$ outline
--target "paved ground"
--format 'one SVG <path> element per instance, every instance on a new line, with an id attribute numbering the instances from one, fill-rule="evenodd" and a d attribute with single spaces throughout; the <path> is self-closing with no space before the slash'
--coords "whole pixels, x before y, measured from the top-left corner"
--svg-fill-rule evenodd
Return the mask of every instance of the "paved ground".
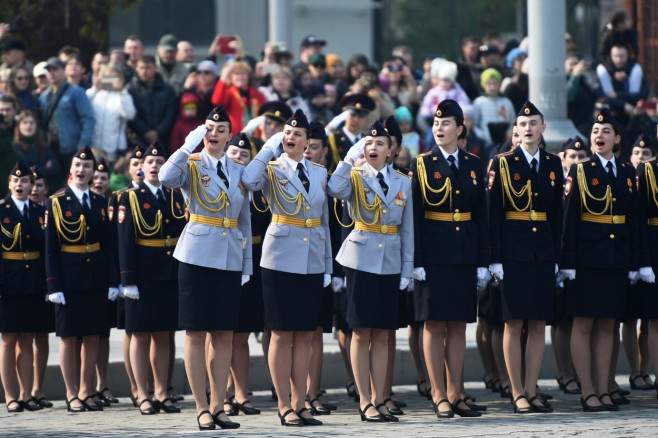
<path id="1" fill-rule="evenodd" d="M 235 431 L 216 431 L 200 432 L 196 426 L 194 405 L 189 394 L 181 404 L 183 413 L 141 416 L 127 398 L 122 398 L 120 403 L 99 413 L 66 413 L 64 401 L 56 401 L 54 408 L 40 411 L 9 414 L 2 408 L 0 412 L 0 436 L 25 437 L 78 437 L 83 436 L 108 437 L 215 436 L 272 437 L 308 436 L 317 437 L 436 437 L 440 436 L 461 437 L 497 436 L 512 437 L 554 436 L 605 437 L 641 437 L 658 436 L 658 402 L 655 391 L 632 391 L 631 405 L 622 407 L 620 412 L 583 413 L 575 395 L 566 396 L 559 393 L 553 381 L 540 381 L 541 386 L 556 397 L 552 402 L 556 412 L 551 414 L 513 415 L 509 401 L 484 390 L 482 383 L 467 383 L 467 392 L 489 407 L 487 413 L 482 418 L 439 420 L 435 418 L 428 401 L 418 396 L 414 388 L 409 386 L 394 387 L 400 398 L 409 404 L 399 423 L 376 424 L 359 422 L 356 403 L 346 397 L 344 390 L 329 390 L 328 399 L 339 405 L 339 410 L 330 416 L 320 417 L 326 425 L 318 427 L 286 428 L 279 425 L 275 405 L 269 398 L 269 392 L 257 392 L 252 398 L 255 405 L 264 411 L 261 415 L 248 417 L 243 415 L 233 418 L 241 423 L 242 427 Z M 627 376 L 618 376 L 618 382 L 627 382 Z"/>

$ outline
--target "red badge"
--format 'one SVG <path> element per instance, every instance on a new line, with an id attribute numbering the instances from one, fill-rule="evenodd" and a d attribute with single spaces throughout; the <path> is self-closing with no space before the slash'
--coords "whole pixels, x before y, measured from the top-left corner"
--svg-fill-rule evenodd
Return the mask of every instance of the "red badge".
<path id="1" fill-rule="evenodd" d="M 114 220 L 113 219 L 114 213 L 114 208 L 113 206 L 109 206 L 108 209 L 108 216 L 110 221 Z"/>
<path id="2" fill-rule="evenodd" d="M 476 175 L 475 171 L 472 170 L 470 174 L 472 179 L 476 179 Z"/>
<path id="3" fill-rule="evenodd" d="M 434 179 L 440 179 L 441 177 L 441 176 L 440 172 L 436 171 L 434 173 Z"/>
<path id="4" fill-rule="evenodd" d="M 48 212 L 46 209 L 44 219 L 44 228 L 47 227 L 48 223 Z"/>
<path id="5" fill-rule="evenodd" d="M 627 183 L 629 187 L 632 187 L 632 183 L 631 178 L 627 178 Z"/>
<path id="6" fill-rule="evenodd" d="M 565 182 L 564 191 L 564 195 L 565 197 L 569 195 L 572 187 L 572 178 L 570 175 Z"/>
<path id="7" fill-rule="evenodd" d="M 489 172 L 488 183 L 488 187 L 489 191 L 492 187 L 495 179 L 495 172 L 496 171 L 492 170 Z"/>
<path id="8" fill-rule="evenodd" d="M 636 175 L 636 190 L 639 190 L 639 186 L 640 182 L 639 180 L 639 176 Z"/>
<path id="9" fill-rule="evenodd" d="M 593 178 L 591 182 L 592 185 L 595 186 L 599 185 L 599 182 L 597 178 Z"/>
<path id="10" fill-rule="evenodd" d="M 143 206 L 144 209 L 150 209 L 151 207 L 149 203 L 144 203 Z"/>
<path id="11" fill-rule="evenodd" d="M 118 217 L 118 222 L 121 223 L 125 220 L 126 210 L 125 206 L 119 206 Z"/>
<path id="12" fill-rule="evenodd" d="M 72 212 L 70 211 L 66 211 L 65 214 L 66 217 L 70 217 L 72 216 Z"/>
<path id="13" fill-rule="evenodd" d="M 549 175 L 550 180 L 553 181 L 555 180 L 555 174 L 552 170 Z"/>
<path id="14" fill-rule="evenodd" d="M 7 217 L 3 219 L 3 223 L 5 224 L 9 224 L 11 222 L 10 218 Z"/>
<path id="15" fill-rule="evenodd" d="M 519 181 L 521 178 L 519 173 L 515 173 L 513 177 L 515 181 Z"/>

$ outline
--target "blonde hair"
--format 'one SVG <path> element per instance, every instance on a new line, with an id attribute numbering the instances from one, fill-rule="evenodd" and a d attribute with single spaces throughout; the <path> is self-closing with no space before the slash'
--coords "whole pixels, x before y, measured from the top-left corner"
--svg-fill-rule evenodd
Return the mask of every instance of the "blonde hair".
<path id="1" fill-rule="evenodd" d="M 116 64 L 106 64 L 106 65 L 102 67 L 99 73 L 100 77 L 105 77 L 110 72 L 115 72 L 114 76 L 117 76 L 123 83 L 124 81 L 124 76 L 121 68 Z"/>
<path id="2" fill-rule="evenodd" d="M 250 86 L 252 81 L 253 75 L 253 71 L 251 67 L 247 62 L 243 61 L 237 61 L 230 66 L 227 75 L 225 82 L 227 86 L 233 86 L 231 77 L 235 73 L 246 72 L 249 77 L 248 82 Z"/>

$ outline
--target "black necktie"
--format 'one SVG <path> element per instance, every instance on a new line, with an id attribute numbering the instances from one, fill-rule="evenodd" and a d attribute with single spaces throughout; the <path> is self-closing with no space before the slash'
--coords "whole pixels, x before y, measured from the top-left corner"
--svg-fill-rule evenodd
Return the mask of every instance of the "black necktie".
<path id="1" fill-rule="evenodd" d="M 533 158 L 531 161 L 531 169 L 534 177 L 538 177 L 537 164 L 538 163 L 536 158 Z"/>
<path id="2" fill-rule="evenodd" d="M 450 167 L 452 171 L 455 176 L 458 176 L 458 169 L 456 165 L 456 161 L 454 156 L 453 155 L 449 155 L 448 158 L 447 158 L 450 164 Z"/>
<path id="3" fill-rule="evenodd" d="M 613 169 L 613 165 L 611 161 L 609 161 L 606 166 L 608 170 L 608 174 L 612 182 L 615 182 L 616 180 Z"/>
<path id="4" fill-rule="evenodd" d="M 85 216 L 87 216 L 90 212 L 89 206 L 88 203 L 88 196 L 86 192 L 84 194 L 83 192 L 82 203 L 82 211 Z"/>
<path id="5" fill-rule="evenodd" d="M 297 168 L 299 178 L 308 194 L 309 190 L 310 183 L 304 172 L 304 167 L 302 163 L 298 163 Z"/>
<path id="6" fill-rule="evenodd" d="M 28 221 L 29 218 L 28 213 L 28 206 L 27 201 L 24 205 L 22 212 L 23 217 L 24 221 Z"/>
<path id="7" fill-rule="evenodd" d="M 218 162 L 217 169 L 217 174 L 224 183 L 227 188 L 229 188 L 229 183 L 228 179 L 224 173 L 222 169 L 222 164 L 219 160 Z"/>
<path id="8" fill-rule="evenodd" d="M 157 197 L 160 202 L 164 205 L 166 205 L 166 198 L 162 190 L 163 189 L 158 189 Z"/>
<path id="9" fill-rule="evenodd" d="M 386 194 L 387 196 L 388 189 L 388 185 L 385 183 L 383 174 L 380 172 L 378 172 L 377 177 L 379 180 L 380 185 L 385 196 Z"/>

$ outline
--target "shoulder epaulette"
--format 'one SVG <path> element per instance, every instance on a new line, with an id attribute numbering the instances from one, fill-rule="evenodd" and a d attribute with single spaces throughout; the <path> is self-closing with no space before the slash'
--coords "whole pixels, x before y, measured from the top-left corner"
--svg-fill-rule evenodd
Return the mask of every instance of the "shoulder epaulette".
<path id="1" fill-rule="evenodd" d="M 61 197 L 65 194 L 65 189 L 62 189 L 58 191 L 49 197 L 52 198 L 50 199 Z"/>
<path id="2" fill-rule="evenodd" d="M 498 156 L 507 156 L 512 154 L 515 152 L 512 150 L 498 154 Z"/>
<path id="3" fill-rule="evenodd" d="M 585 163 L 589 161 L 590 161 L 591 157 L 587 157 L 583 159 L 578 161 L 579 165 L 581 163 Z"/>
<path id="4" fill-rule="evenodd" d="M 268 165 L 273 165 L 278 166 L 279 164 L 279 162 L 277 161 L 272 161 L 268 162 Z"/>
<path id="5" fill-rule="evenodd" d="M 313 162 L 310 162 L 314 165 L 322 168 L 324 168 L 326 167 L 321 164 Z"/>
<path id="6" fill-rule="evenodd" d="M 354 167 L 353 166 L 352 171 L 362 171 L 363 169 L 363 167 Z"/>
<path id="7" fill-rule="evenodd" d="M 477 155 L 470 152 L 467 152 L 465 151 L 466 154 L 472 157 L 480 159 L 478 158 L 481 158 Z"/>
<path id="8" fill-rule="evenodd" d="M 193 154 L 189 155 L 189 160 L 196 161 L 200 161 L 201 157 L 200 158 L 200 154 Z"/>
<path id="9" fill-rule="evenodd" d="M 559 159 L 559 156 L 553 153 L 549 152 L 547 152 L 547 155 L 551 157 L 552 158 Z"/>
<path id="10" fill-rule="evenodd" d="M 238 159 L 232 158 L 233 161 L 237 164 L 243 165 L 243 166 L 245 165 L 242 161 Z"/>
<path id="11" fill-rule="evenodd" d="M 0 199 L 0 205 L 4 204 L 5 203 L 5 199 Z"/>
<path id="12" fill-rule="evenodd" d="M 408 178 L 411 178 L 411 175 L 407 174 L 404 173 L 396 169 L 395 171 L 399 174 L 404 176 Z"/>

